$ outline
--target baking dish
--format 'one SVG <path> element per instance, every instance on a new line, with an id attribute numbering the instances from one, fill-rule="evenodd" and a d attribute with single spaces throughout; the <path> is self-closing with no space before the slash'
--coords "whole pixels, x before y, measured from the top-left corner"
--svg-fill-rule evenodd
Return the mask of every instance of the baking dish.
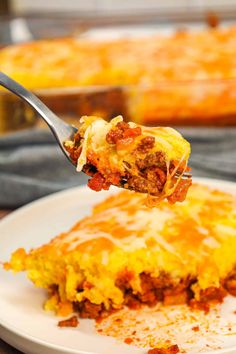
<path id="1" fill-rule="evenodd" d="M 76 120 L 82 115 L 98 115 L 108 119 L 122 113 L 128 120 L 148 125 L 213 125 L 220 126 L 236 124 L 236 77 L 236 54 L 235 50 L 236 36 L 236 27 L 226 29 L 202 31 L 192 34 L 187 31 L 180 31 L 166 38 L 165 36 L 143 37 L 134 39 L 126 38 L 109 42 L 105 40 L 99 42 L 86 38 L 68 38 L 28 43 L 11 48 L 0 63 L 6 73 L 30 88 L 57 114 L 68 119 Z M 1 130 L 8 130 L 15 122 L 20 121 L 22 126 L 26 123 L 35 124 L 35 116 L 31 111 L 9 94 L 2 92 L 0 99 L 0 117 L 8 116 L 12 119 L 3 122 Z"/>
<path id="2" fill-rule="evenodd" d="M 58 115 L 71 123 L 76 124 L 80 116 L 85 115 L 97 115 L 109 119 L 120 114 L 124 116 L 127 120 L 131 120 L 144 125 L 197 126 L 232 126 L 236 125 L 236 80 L 214 80 L 216 81 L 182 82 L 163 83 L 157 86 L 142 86 L 98 87 L 94 86 L 83 88 L 63 88 L 34 90 L 37 95 Z M 0 131 L 7 131 L 28 126 L 37 125 L 41 125 L 41 121 L 37 119 L 36 113 L 26 104 L 10 93 L 0 93 Z"/>

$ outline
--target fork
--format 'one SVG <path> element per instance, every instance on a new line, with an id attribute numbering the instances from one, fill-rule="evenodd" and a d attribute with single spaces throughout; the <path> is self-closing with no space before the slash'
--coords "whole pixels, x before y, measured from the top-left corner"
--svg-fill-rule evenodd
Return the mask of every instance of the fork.
<path id="1" fill-rule="evenodd" d="M 4 87 L 28 103 L 42 118 L 47 124 L 51 130 L 57 141 L 61 149 L 66 156 L 70 162 L 74 164 L 70 157 L 69 153 L 67 151 L 64 146 L 64 142 L 68 140 L 73 140 L 73 135 L 77 132 L 77 128 L 73 126 L 68 124 L 61 119 L 57 116 L 36 96 L 31 92 L 11 78 L 4 73 L 0 72 L 0 85 Z"/>

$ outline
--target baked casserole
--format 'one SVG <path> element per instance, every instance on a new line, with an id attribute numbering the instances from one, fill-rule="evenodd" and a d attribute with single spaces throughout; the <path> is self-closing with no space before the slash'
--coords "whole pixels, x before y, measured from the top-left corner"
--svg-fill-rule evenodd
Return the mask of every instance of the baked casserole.
<path id="1" fill-rule="evenodd" d="M 236 105 L 235 101 L 236 83 L 236 27 L 208 29 L 200 31 L 180 31 L 168 36 L 161 35 L 139 38 L 130 38 L 102 41 L 79 38 L 67 38 L 51 40 L 42 40 L 6 47 L 0 51 L 0 64 L 1 70 L 20 83 L 33 90 L 43 89 L 39 93 L 52 108 L 58 110 L 67 110 L 67 115 L 73 111 L 79 115 L 87 114 L 92 115 L 100 113 L 105 116 L 118 114 L 133 117 L 142 124 L 153 124 L 170 122 L 185 124 L 208 124 L 216 120 L 220 124 L 235 123 Z M 64 91 L 64 104 L 61 93 L 44 91 L 45 89 L 68 88 Z M 98 93 L 98 89 L 106 90 L 110 87 L 111 95 Z M 69 88 L 79 88 L 77 95 L 75 89 L 71 91 L 71 101 Z M 114 88 L 123 86 L 119 92 L 113 92 Z M 103 104 L 102 99 L 109 100 Z M 115 111 L 112 112 L 111 103 Z"/>
<path id="2" fill-rule="evenodd" d="M 124 191 L 109 197 L 95 206 L 90 216 L 81 220 L 67 232 L 61 234 L 46 244 L 27 253 L 22 247 L 14 252 L 9 263 L 5 263 L 5 268 L 15 272 L 26 271 L 29 278 L 36 286 L 46 289 L 48 293 L 48 298 L 44 309 L 55 311 L 58 315 L 68 315 L 76 311 L 81 317 L 98 318 L 125 306 L 136 308 L 143 304 L 151 306 L 160 301 L 167 305 L 186 303 L 193 307 L 207 311 L 212 303 L 221 302 L 228 293 L 236 296 L 236 198 L 232 195 L 196 183 L 190 189 L 186 200 L 178 205 L 164 201 L 156 208 L 147 208 L 143 202 L 145 196 L 131 191 Z"/>
<path id="3" fill-rule="evenodd" d="M 74 137 L 73 141 L 65 141 L 65 147 L 70 155 L 71 159 L 77 166 L 77 171 L 82 171 L 92 177 L 88 182 L 88 186 L 95 191 L 99 191 L 103 189 L 109 189 L 110 185 L 114 185 L 120 187 L 133 190 L 137 192 L 146 193 L 148 196 L 149 205 L 157 203 L 166 197 L 171 204 L 179 201 L 183 201 L 192 182 L 187 164 L 190 153 L 190 144 L 176 130 L 166 127 L 146 127 L 130 122 L 124 122 L 122 116 L 117 117 L 108 122 L 101 118 L 92 116 L 83 116 L 80 121 L 80 125 Z"/>

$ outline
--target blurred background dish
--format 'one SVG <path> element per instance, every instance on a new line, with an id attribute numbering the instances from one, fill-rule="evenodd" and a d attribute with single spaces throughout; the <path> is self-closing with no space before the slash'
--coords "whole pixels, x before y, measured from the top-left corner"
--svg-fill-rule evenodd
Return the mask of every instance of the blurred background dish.
<path id="1" fill-rule="evenodd" d="M 81 2 L 72 2 L 69 8 L 62 0 L 59 5 L 40 2 L 40 6 L 26 1 L 8 1 L 10 16 L 3 16 L 0 27 L 2 46 L 12 44 L 13 48 L 3 49 L 0 53 L 0 66 L 2 70 L 35 91 L 48 106 L 63 118 L 76 123 L 81 115 L 99 115 L 109 119 L 119 114 L 124 114 L 129 119 L 148 125 L 221 126 L 236 124 L 236 29 L 234 25 L 234 2 L 212 2 L 211 7 L 203 2 L 200 4 L 194 1 L 188 3 L 171 1 L 163 3 L 150 1 L 145 2 L 145 6 L 139 1 L 115 4 L 111 1 L 91 1 L 86 5 Z M 6 92 L 0 92 L 0 130 L 4 132 L 41 123 L 30 109 Z M 47 41 L 29 44 L 24 43 L 40 39 Z"/>
<path id="2" fill-rule="evenodd" d="M 81 36 L 48 40 L 44 40 L 10 46 L 0 51 L 0 66 L 2 71 L 32 90 L 56 113 L 67 118 L 74 118 L 75 122 L 82 115 L 98 115 L 108 119 L 120 114 L 126 116 L 129 120 L 148 125 L 213 125 L 217 126 L 232 125 L 236 124 L 236 78 L 236 27 L 230 27 L 221 29 L 183 30 L 167 34 L 146 35 L 145 31 L 136 33 L 134 28 L 124 35 L 121 27 L 113 31 L 113 36 L 117 39 L 112 39 L 105 35 L 99 36 L 103 32 L 94 30 L 91 35 L 85 33 Z M 14 100 L 4 92 L 2 99 L 2 116 L 7 109 L 7 115 L 14 103 L 14 109 L 12 113 L 13 123 L 15 115 L 27 118 L 30 123 L 29 115 L 22 105 L 16 105 Z"/>

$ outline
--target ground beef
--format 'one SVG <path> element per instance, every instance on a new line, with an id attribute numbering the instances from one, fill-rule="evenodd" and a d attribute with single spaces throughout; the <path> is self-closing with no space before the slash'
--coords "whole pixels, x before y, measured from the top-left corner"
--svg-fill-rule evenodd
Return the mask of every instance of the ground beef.
<path id="1" fill-rule="evenodd" d="M 77 327 L 79 323 L 77 316 L 73 316 L 68 319 L 59 321 L 58 324 L 59 327 Z"/>
<path id="2" fill-rule="evenodd" d="M 194 309 L 202 310 L 206 313 L 208 313 L 210 309 L 210 304 L 217 303 L 222 303 L 224 298 L 227 294 L 227 291 L 222 287 L 218 288 L 214 287 L 210 287 L 204 290 L 201 290 L 200 295 L 200 300 L 192 299 L 189 302 L 190 307 Z"/>
<path id="3" fill-rule="evenodd" d="M 194 310 L 200 310 L 205 312 L 206 315 L 209 311 L 210 309 L 210 305 L 211 304 L 202 302 L 195 300 L 197 299 L 191 299 L 189 302 L 189 306 Z"/>
<path id="4" fill-rule="evenodd" d="M 116 144 L 118 140 L 122 139 L 123 137 L 123 130 L 121 129 L 116 128 L 112 129 L 107 133 L 106 138 L 107 143 L 112 144 Z"/>
<path id="5" fill-rule="evenodd" d="M 143 272 L 140 276 L 142 292 L 138 294 L 138 298 L 139 298 L 141 302 L 145 303 L 151 306 L 155 305 L 158 301 L 162 301 L 163 299 L 163 286 L 158 288 L 150 275 Z"/>
<path id="6" fill-rule="evenodd" d="M 160 167 L 153 166 L 148 168 L 147 168 L 141 172 L 140 176 L 130 176 L 127 180 L 128 184 L 131 189 L 133 189 L 138 192 L 145 193 L 149 193 L 149 194 L 158 196 L 163 189 L 167 179 L 166 172 L 161 169 Z"/>
<path id="7" fill-rule="evenodd" d="M 154 166 L 154 167 L 147 168 L 143 174 L 146 180 L 147 179 L 149 181 L 154 182 L 158 191 L 162 191 L 166 182 L 167 178 L 166 172 L 164 172 L 161 168 L 157 167 Z"/>
<path id="8" fill-rule="evenodd" d="M 126 305 L 129 306 L 132 302 L 132 308 L 133 306 L 137 307 L 137 301 L 143 303 L 147 304 L 151 306 L 155 305 L 157 302 L 162 301 L 167 305 L 187 303 L 192 296 L 193 298 L 193 294 L 190 289 L 190 288 L 194 281 L 188 278 L 182 280 L 178 285 L 174 285 L 173 283 L 167 274 L 163 273 L 158 277 L 153 277 L 149 274 L 145 273 L 140 274 L 140 279 L 142 291 L 136 294 L 132 294 L 132 288 L 130 282 L 131 280 L 129 272 L 125 273 L 122 272 L 116 282 L 116 284 L 120 289 L 124 291 L 126 300 Z"/>
<path id="9" fill-rule="evenodd" d="M 147 354 L 175 354 L 179 352 L 179 348 L 178 345 L 172 345 L 168 347 L 156 348 L 150 349 Z"/>
<path id="10" fill-rule="evenodd" d="M 137 295 L 133 294 L 132 290 L 127 290 L 124 295 L 124 305 L 130 308 L 131 309 L 137 310 L 137 309 L 141 308 L 142 304 L 142 303 L 138 297 Z"/>
<path id="11" fill-rule="evenodd" d="M 117 287 L 118 287 L 122 290 L 130 289 L 131 286 L 130 285 L 131 280 L 134 278 L 134 272 L 127 270 L 123 270 L 117 274 L 117 279 L 115 283 Z"/>
<path id="12" fill-rule="evenodd" d="M 154 147 L 155 143 L 155 137 L 151 136 L 147 136 L 141 140 L 137 147 L 137 151 L 141 153 L 146 153 Z"/>
<path id="13" fill-rule="evenodd" d="M 205 313 L 209 312 L 210 306 L 213 303 L 221 303 L 227 294 L 226 287 L 211 287 L 200 291 L 200 300 L 194 299 L 194 294 L 191 289 L 193 284 L 196 283 L 196 279 L 189 277 L 183 279 L 178 283 L 176 285 L 167 273 L 163 272 L 157 277 L 153 277 L 147 273 L 140 273 L 140 279 L 141 291 L 134 294 L 132 288 L 131 283 L 134 278 L 134 273 L 128 270 L 124 270 L 117 275 L 116 286 L 121 289 L 124 295 L 124 305 L 132 309 L 139 309 L 144 304 L 152 306 L 161 301 L 166 305 L 182 304 L 184 303 L 188 304 L 191 308 L 204 311 Z M 74 303 L 74 311 L 78 313 L 80 317 L 85 318 L 100 319 L 115 311 L 114 309 L 106 310 L 103 304 L 92 304 L 89 300 L 85 300 L 80 303 Z M 233 286 L 230 290 L 234 289 L 235 274 L 224 281 L 224 284 L 228 284 L 227 286 Z M 90 287 L 90 283 L 84 282 L 82 287 Z M 79 289 L 80 292 L 83 289 Z"/>
<path id="14" fill-rule="evenodd" d="M 224 298 L 227 294 L 226 290 L 222 287 L 216 288 L 218 287 L 210 287 L 204 290 L 201 290 L 200 295 L 200 301 L 209 303 L 210 302 L 222 303 Z"/>
<path id="15" fill-rule="evenodd" d="M 86 174 L 91 177 L 94 176 L 94 175 L 97 171 L 96 167 L 90 164 L 85 164 L 83 167 L 83 172 Z"/>
<path id="16" fill-rule="evenodd" d="M 159 167 L 166 171 L 166 164 L 165 155 L 163 152 L 159 151 L 160 152 L 157 152 L 149 154 L 146 155 L 145 158 L 137 158 L 136 161 L 136 165 L 140 171 L 142 171 L 150 167 Z"/>
<path id="17" fill-rule="evenodd" d="M 80 156 L 82 150 L 81 143 L 81 137 L 78 131 L 74 136 L 74 143 L 73 147 L 72 147 L 65 145 L 64 146 L 67 151 L 69 154 L 72 161 L 76 166 L 77 162 L 77 161 Z"/>
<path id="18" fill-rule="evenodd" d="M 127 183 L 130 189 L 132 189 L 136 191 L 136 192 L 152 194 L 153 195 L 159 195 L 160 192 L 163 188 L 163 186 L 160 181 L 156 180 L 148 180 L 144 177 L 138 176 L 132 176 L 128 178 Z"/>
<path id="19" fill-rule="evenodd" d="M 141 135 L 142 132 L 141 127 L 139 127 L 131 128 L 128 123 L 124 122 L 121 122 L 117 123 L 116 127 L 112 129 L 107 133 L 106 137 L 106 141 L 110 144 L 116 144 L 121 140 L 129 138 L 134 138 L 140 135 Z"/>
<path id="20" fill-rule="evenodd" d="M 82 318 L 86 318 L 95 319 L 100 318 L 103 312 L 105 312 L 105 309 L 103 304 L 94 304 L 92 303 L 88 300 L 84 300 L 83 302 L 79 303 L 74 303 L 74 310 L 80 314 L 78 315 Z"/>
<path id="21" fill-rule="evenodd" d="M 225 280 L 224 285 L 225 288 L 231 295 L 236 296 L 236 273 L 230 276 Z"/>

